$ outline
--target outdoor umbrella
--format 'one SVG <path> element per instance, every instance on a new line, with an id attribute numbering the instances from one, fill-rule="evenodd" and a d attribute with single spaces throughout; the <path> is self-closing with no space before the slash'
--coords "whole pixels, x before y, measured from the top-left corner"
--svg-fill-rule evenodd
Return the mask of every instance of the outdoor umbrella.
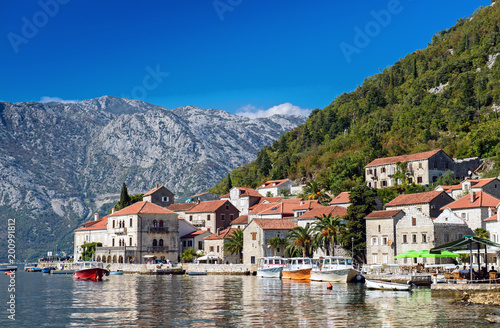
<path id="1" fill-rule="evenodd" d="M 432 258 L 451 257 L 458 257 L 461 255 L 445 250 L 440 252 L 442 253 L 438 254 L 433 254 L 428 250 L 422 250 L 416 253 L 419 255 L 416 257 L 428 257 Z"/>
<path id="2" fill-rule="evenodd" d="M 419 257 L 418 254 L 418 252 L 414 250 L 410 250 L 406 252 L 405 252 L 394 257 L 395 258 L 412 258 Z"/>

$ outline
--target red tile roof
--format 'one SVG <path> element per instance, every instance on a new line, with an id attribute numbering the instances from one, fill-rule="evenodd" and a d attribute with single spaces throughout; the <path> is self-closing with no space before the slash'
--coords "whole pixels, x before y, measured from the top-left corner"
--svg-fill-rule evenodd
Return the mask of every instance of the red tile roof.
<path id="1" fill-rule="evenodd" d="M 86 222 L 82 224 L 82 226 L 74 230 L 77 231 L 98 230 L 102 230 L 107 229 L 107 226 L 108 216 L 105 216 L 97 220 Z"/>
<path id="2" fill-rule="evenodd" d="M 381 158 L 376 159 L 369 163 L 366 167 L 380 165 L 391 164 L 399 162 L 411 161 L 418 160 L 427 159 L 433 156 L 441 150 L 437 149 L 439 150 L 436 150 L 425 152 L 414 154 L 398 156 L 393 157 Z"/>
<path id="3" fill-rule="evenodd" d="M 342 192 L 334 198 L 330 203 L 331 204 L 349 203 L 350 202 L 349 200 L 350 192 Z"/>
<path id="4" fill-rule="evenodd" d="M 207 201 L 201 202 L 191 209 L 186 211 L 186 213 L 194 213 L 209 212 L 213 212 L 217 211 L 220 207 L 227 203 L 232 204 L 227 200 L 215 200 L 211 201 Z"/>
<path id="5" fill-rule="evenodd" d="M 254 219 L 253 222 L 255 222 L 261 229 L 266 230 L 290 230 L 296 227 L 297 225 L 290 220 L 288 219 Z"/>
<path id="6" fill-rule="evenodd" d="M 302 209 L 310 210 L 313 208 L 317 207 L 321 207 L 324 205 L 318 204 L 320 203 L 316 200 L 305 201 L 302 205 L 299 205 L 293 208 L 295 210 L 293 211 L 300 210 L 304 210 Z"/>
<path id="7" fill-rule="evenodd" d="M 252 214 L 261 214 L 259 215 L 268 214 L 288 214 L 293 215 L 294 211 L 293 210 L 296 205 L 292 203 L 293 204 L 291 204 L 279 202 L 277 203 L 262 204 L 251 211 Z"/>
<path id="8" fill-rule="evenodd" d="M 174 213 L 173 211 L 166 209 L 162 207 L 149 202 L 137 202 L 121 210 L 109 215 L 109 217 L 116 216 L 126 215 L 139 214 L 167 214 Z"/>
<path id="9" fill-rule="evenodd" d="M 259 204 L 264 203 L 274 203 L 279 201 L 283 198 L 281 197 L 262 197 L 259 202 Z"/>
<path id="10" fill-rule="evenodd" d="M 160 186 L 158 187 L 157 187 L 147 192 L 143 195 L 143 197 L 146 196 L 148 196 L 152 194 L 158 190 L 164 187 L 165 186 Z"/>
<path id="11" fill-rule="evenodd" d="M 337 216 L 343 217 L 347 214 L 347 210 L 345 207 L 337 206 L 320 206 L 322 207 L 318 207 L 311 209 L 312 210 L 306 212 L 297 219 L 314 219 L 318 217 L 322 217 L 322 215 L 329 215 L 329 214 L 334 217 Z"/>
<path id="12" fill-rule="evenodd" d="M 393 217 L 400 212 L 402 211 L 400 210 L 382 210 L 380 211 L 374 211 L 369 214 L 364 218 L 366 219 L 385 218 L 389 218 Z"/>
<path id="13" fill-rule="evenodd" d="M 263 188 L 275 187 L 280 185 L 288 180 L 289 179 L 283 179 L 281 180 L 273 180 L 264 182 L 263 184 L 258 187 L 258 189 Z"/>
<path id="14" fill-rule="evenodd" d="M 409 194 L 403 194 L 398 196 L 394 199 L 385 205 L 386 207 L 418 204 L 428 203 L 440 195 L 445 193 L 449 197 L 445 191 L 431 191 L 429 192 Z"/>
<path id="15" fill-rule="evenodd" d="M 206 240 L 214 240 L 227 239 L 237 230 L 242 230 L 240 229 L 227 228 L 219 232 L 219 234 L 215 233 L 211 235 L 204 238 Z"/>
<path id="16" fill-rule="evenodd" d="M 480 191 L 481 192 L 475 192 L 465 196 L 453 202 L 442 207 L 441 209 L 449 208 L 453 210 L 460 209 L 479 208 L 483 208 L 485 207 L 490 208 L 494 208 L 500 203 L 500 199 L 497 198 L 484 192 Z"/>
<path id="17" fill-rule="evenodd" d="M 478 180 L 478 182 L 474 184 L 471 183 L 471 187 L 474 188 L 481 188 L 483 187 L 494 180 L 498 179 L 496 178 L 490 178 L 488 179 L 482 179 Z"/>
<path id="18" fill-rule="evenodd" d="M 248 224 L 248 215 L 241 215 L 235 219 L 231 222 L 231 225 L 238 224 Z"/>
<path id="19" fill-rule="evenodd" d="M 484 221 L 488 222 L 489 221 L 497 221 L 497 216 L 496 214 L 492 216 L 483 220 Z"/>
<path id="20" fill-rule="evenodd" d="M 290 198 L 286 199 L 284 198 L 278 201 L 278 202 L 290 204 L 296 204 L 294 205 L 300 204 L 304 201 L 303 200 L 302 198 Z"/>
<path id="21" fill-rule="evenodd" d="M 240 193 L 239 197 L 254 197 L 261 198 L 263 197 L 258 191 L 253 188 L 239 187 L 233 187 L 240 191 Z M 221 198 L 230 198 L 230 192 L 226 194 L 221 196 Z"/>
<path id="22" fill-rule="evenodd" d="M 175 212 L 180 211 L 185 211 L 189 210 L 193 208 L 198 204 L 195 203 L 180 203 L 176 204 L 171 204 L 167 209 Z"/>
<path id="23" fill-rule="evenodd" d="M 197 230 L 199 231 L 195 231 L 181 237 L 181 239 L 184 238 L 193 238 L 197 236 L 208 232 L 205 230 Z"/>

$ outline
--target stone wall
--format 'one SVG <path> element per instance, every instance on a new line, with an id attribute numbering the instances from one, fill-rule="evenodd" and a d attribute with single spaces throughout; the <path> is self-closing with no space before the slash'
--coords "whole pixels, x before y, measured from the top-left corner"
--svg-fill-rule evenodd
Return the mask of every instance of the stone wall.
<path id="1" fill-rule="evenodd" d="M 202 264 L 186 263 L 182 264 L 182 268 L 187 272 L 207 272 L 207 274 L 212 274 L 235 275 L 241 275 L 250 274 L 256 271 L 256 265 L 246 264 Z"/>

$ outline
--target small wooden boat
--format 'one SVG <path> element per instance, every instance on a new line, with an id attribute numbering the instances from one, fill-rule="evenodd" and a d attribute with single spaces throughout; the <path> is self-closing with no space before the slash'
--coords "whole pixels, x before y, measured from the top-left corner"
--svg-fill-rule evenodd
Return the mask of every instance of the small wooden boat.
<path id="1" fill-rule="evenodd" d="M 289 258 L 283 268 L 282 273 L 282 279 L 305 280 L 309 280 L 311 276 L 311 271 L 313 267 L 313 260 L 309 258 L 300 257 L 302 258 Z"/>
<path id="2" fill-rule="evenodd" d="M 319 266 L 313 268 L 311 272 L 311 280 L 316 281 L 341 282 L 346 283 L 352 281 L 359 272 L 354 269 L 351 257 L 328 256 L 320 259 Z"/>
<path id="3" fill-rule="evenodd" d="M 51 269 L 50 274 L 68 274 L 72 275 L 75 271 L 76 270 L 52 270 Z"/>
<path id="4" fill-rule="evenodd" d="M 8 271 L 4 272 L 4 275 L 9 275 L 7 276 L 15 275 L 15 272 L 11 271 Z"/>
<path id="5" fill-rule="evenodd" d="M 5 271 L 16 271 L 18 269 L 17 266 L 9 266 L 5 267 L 1 267 L 0 269 L 0 272 Z"/>
<path id="6" fill-rule="evenodd" d="M 258 266 L 256 275 L 257 277 L 274 278 L 281 278 L 282 270 L 286 262 L 286 259 L 279 257 L 263 257 L 258 259 Z"/>
<path id="7" fill-rule="evenodd" d="M 79 262 L 79 269 L 74 271 L 74 275 L 76 279 L 80 280 L 84 280 L 101 281 L 103 276 L 109 274 L 109 270 L 104 269 L 104 262 L 87 261 Z"/>
<path id="8" fill-rule="evenodd" d="M 111 271 L 110 270 L 109 275 L 123 275 L 124 273 L 124 271 L 122 270 L 119 270 L 115 271 Z"/>
<path id="9" fill-rule="evenodd" d="M 365 279 L 365 283 L 367 288 L 372 289 L 386 290 L 401 291 L 410 291 L 413 285 L 409 284 L 404 284 L 382 281 Z"/>

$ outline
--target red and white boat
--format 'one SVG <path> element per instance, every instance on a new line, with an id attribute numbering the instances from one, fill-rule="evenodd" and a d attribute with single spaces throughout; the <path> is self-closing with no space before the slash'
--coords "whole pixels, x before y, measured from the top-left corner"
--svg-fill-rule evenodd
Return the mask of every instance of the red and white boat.
<path id="1" fill-rule="evenodd" d="M 104 275 L 109 275 L 109 271 L 106 269 L 104 269 L 104 264 L 101 262 L 87 261 L 79 262 L 79 269 L 75 270 L 73 274 L 75 277 L 75 279 L 82 280 L 86 280 L 101 281 Z"/>

